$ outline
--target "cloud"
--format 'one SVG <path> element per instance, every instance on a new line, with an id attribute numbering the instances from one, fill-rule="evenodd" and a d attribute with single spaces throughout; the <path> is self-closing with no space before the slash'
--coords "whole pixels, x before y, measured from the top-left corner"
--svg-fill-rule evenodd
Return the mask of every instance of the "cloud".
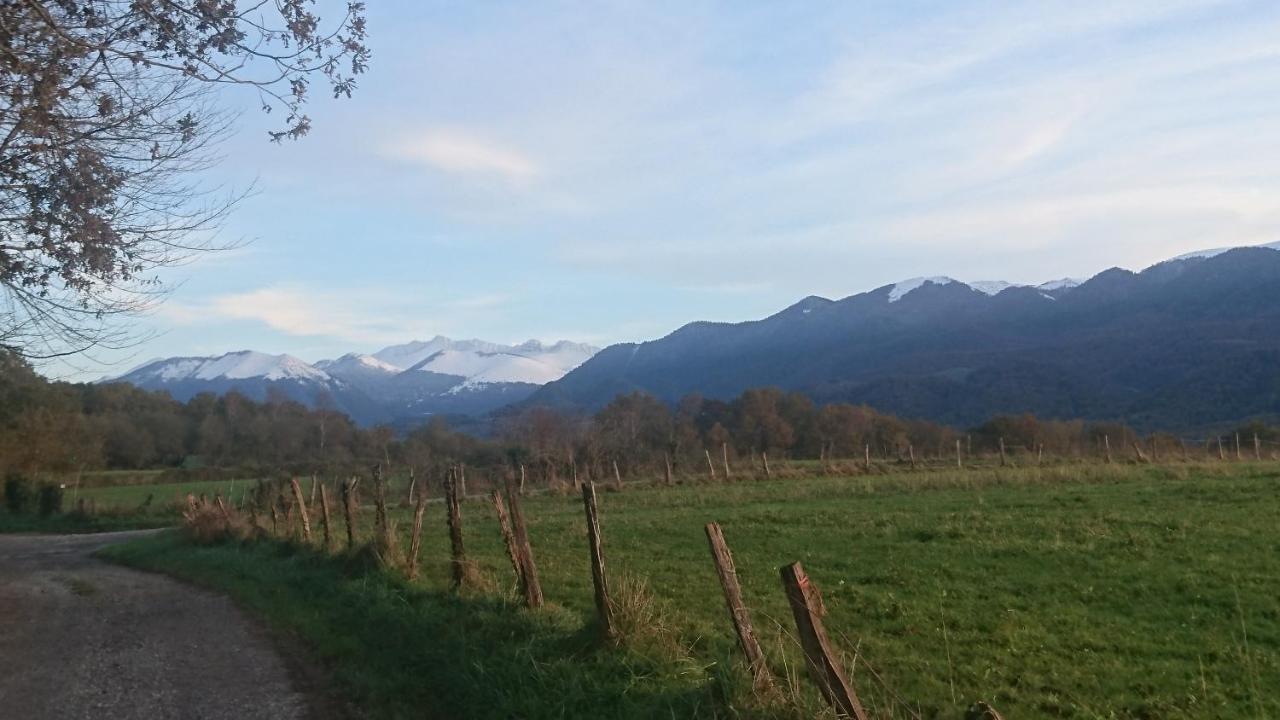
<path id="1" fill-rule="evenodd" d="M 538 175 L 539 169 L 533 161 L 518 151 L 505 147 L 464 130 L 452 129 L 431 129 L 415 136 L 407 137 L 381 149 L 384 156 L 419 163 L 448 174 L 470 177 L 496 178 L 513 183 L 524 183 Z"/>

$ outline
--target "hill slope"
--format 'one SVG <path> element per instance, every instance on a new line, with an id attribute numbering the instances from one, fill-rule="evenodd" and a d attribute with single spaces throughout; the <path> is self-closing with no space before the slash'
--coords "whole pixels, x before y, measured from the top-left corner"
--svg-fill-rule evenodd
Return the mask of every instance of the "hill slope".
<path id="1" fill-rule="evenodd" d="M 600 407 L 617 394 L 641 389 L 669 401 L 694 392 L 727 399 L 750 387 L 773 386 L 806 392 L 819 401 L 865 402 L 886 411 L 958 424 L 977 423 L 997 413 L 1032 412 L 1043 417 L 1122 419 L 1144 429 L 1190 429 L 1280 413 L 1280 251 L 1266 246 L 1193 254 L 1158 264 L 1139 273 L 1113 268 L 1083 282 L 1060 281 L 1036 287 L 981 284 L 975 287 L 946 278 L 915 279 L 835 301 L 812 296 L 768 318 L 740 324 L 694 322 L 657 341 L 611 346 L 559 380 L 536 392 L 529 403 L 589 408 Z"/>

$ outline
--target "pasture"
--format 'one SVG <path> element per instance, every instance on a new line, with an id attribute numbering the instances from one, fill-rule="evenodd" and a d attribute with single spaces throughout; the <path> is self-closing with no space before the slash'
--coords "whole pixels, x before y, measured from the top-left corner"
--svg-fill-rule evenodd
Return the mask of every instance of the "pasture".
<path id="1" fill-rule="evenodd" d="M 1280 467 L 1272 463 L 1170 465 L 1103 465 L 923 472 L 880 476 L 762 479 L 599 488 L 604 552 L 613 583 L 647 587 L 646 609 L 681 659 L 633 678 L 637 693 L 672 686 L 721 686 L 722 710 L 752 704 L 729 679 L 742 664 L 703 532 L 705 522 L 720 522 L 734 555 L 743 590 L 769 661 L 793 702 L 812 710 L 812 697 L 777 570 L 799 559 L 824 594 L 827 627 L 873 717 L 958 717 L 973 700 L 987 699 L 1009 717 L 1269 717 L 1280 712 Z M 592 622 L 594 606 L 581 497 L 569 491 L 531 494 L 523 504 L 548 610 L 561 620 L 549 632 L 571 635 Z M 474 571 L 468 595 L 506 602 L 516 611 L 513 575 L 490 502 L 480 495 L 461 503 L 466 556 Z M 407 586 L 424 591 L 427 604 L 448 596 L 450 554 L 443 503 L 427 504 L 420 576 Z M 192 553 L 174 546 L 153 556 L 134 549 L 136 562 L 171 566 L 218 585 L 220 573 L 190 562 Z M 276 619 L 298 633 L 343 633 L 318 621 L 293 621 L 283 613 Z M 406 548 L 412 511 L 402 506 L 391 514 Z M 367 539 L 373 520 L 367 497 L 356 522 Z M 551 684 L 541 714 L 565 712 Z M 491 681 L 537 686 L 537 679 L 518 677 Z M 197 551 L 203 555 L 243 552 L 231 546 Z M 334 538 L 342 538 L 340 515 L 335 515 Z"/>

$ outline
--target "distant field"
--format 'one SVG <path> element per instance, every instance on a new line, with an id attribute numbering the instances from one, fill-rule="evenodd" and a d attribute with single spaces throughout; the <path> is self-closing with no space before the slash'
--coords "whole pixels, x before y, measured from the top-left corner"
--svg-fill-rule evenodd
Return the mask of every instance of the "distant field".
<path id="1" fill-rule="evenodd" d="M 244 490 L 251 486 L 253 481 L 240 480 L 224 481 L 208 481 L 108 486 L 76 489 L 69 486 L 66 491 L 66 501 L 68 509 L 73 508 L 78 498 L 93 499 L 99 510 L 110 509 L 131 510 L 139 507 L 149 496 L 153 496 L 153 509 L 162 504 L 171 504 L 175 499 L 183 499 L 188 493 L 198 496 L 203 493 L 211 496 L 218 492 L 227 497 L 233 496 L 238 500 Z"/>

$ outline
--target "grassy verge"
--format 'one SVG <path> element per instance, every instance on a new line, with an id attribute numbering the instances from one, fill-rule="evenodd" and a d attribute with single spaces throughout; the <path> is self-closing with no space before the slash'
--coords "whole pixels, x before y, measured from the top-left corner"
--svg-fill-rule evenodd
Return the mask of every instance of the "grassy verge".
<path id="1" fill-rule="evenodd" d="M 466 717 L 523 718 L 603 717 L 629 718 L 722 716 L 724 711 L 703 668 L 666 646 L 604 648 L 578 614 L 555 606 L 528 613 L 501 596 L 459 595 L 417 587 L 377 568 L 361 556 L 325 556 L 281 542 L 192 546 L 173 533 L 107 549 L 107 557 L 128 565 L 163 572 L 229 593 L 244 607 L 303 642 L 334 679 L 336 694 L 374 718 Z"/>
<path id="2" fill-rule="evenodd" d="M 174 516 L 119 514 L 108 514 L 89 516 L 76 513 L 64 513 L 54 514 L 46 517 L 33 513 L 12 514 L 0 508 L 0 533 L 44 533 L 63 534 L 103 532 L 163 527 L 173 525 L 179 520 Z"/>
<path id="3" fill-rule="evenodd" d="M 876 717 L 957 717 L 972 699 L 988 699 L 1008 717 L 1130 718 L 1271 717 L 1280 713 L 1280 469 L 1275 463 L 1176 466 L 1082 466 L 718 483 L 601 491 L 604 547 L 611 573 L 645 578 L 671 642 L 656 643 L 659 651 L 597 649 L 590 626 L 592 596 L 581 501 L 571 494 L 527 498 L 525 512 L 550 610 L 530 614 L 508 602 L 511 573 L 491 508 L 479 497 L 463 503 L 467 553 L 481 581 L 475 594 L 458 599 L 448 592 L 448 545 L 442 504 L 429 505 L 419 581 L 410 583 L 337 559 L 273 544 L 195 548 L 168 537 L 118 549 L 119 559 L 228 590 L 248 607 L 303 639 L 335 670 L 344 694 L 379 717 L 418 716 L 425 707 L 445 716 L 594 717 L 675 717 L 762 712 L 743 700 L 732 637 L 701 526 L 718 520 L 733 550 L 745 594 L 775 673 L 789 679 L 787 695 L 811 714 L 814 692 L 805 683 L 776 569 L 799 559 L 825 594 L 828 632 L 848 657 L 855 684 Z M 366 539 L 373 519 L 367 509 L 359 520 Z M 409 526 L 408 510 L 394 512 L 402 532 Z"/>

